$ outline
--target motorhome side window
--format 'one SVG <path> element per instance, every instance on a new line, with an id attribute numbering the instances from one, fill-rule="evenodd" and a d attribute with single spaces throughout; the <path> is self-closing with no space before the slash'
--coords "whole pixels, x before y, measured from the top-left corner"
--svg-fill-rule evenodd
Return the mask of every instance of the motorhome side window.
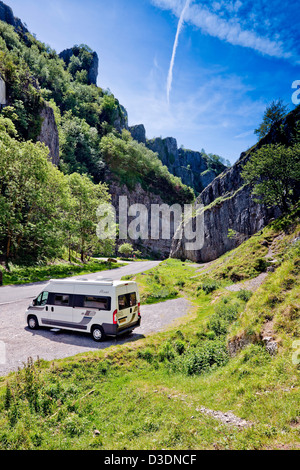
<path id="1" fill-rule="evenodd" d="M 54 300 L 54 305 L 61 306 L 69 306 L 70 296 L 68 295 L 56 294 Z"/>
<path id="2" fill-rule="evenodd" d="M 125 294 L 118 297 L 119 310 L 123 310 L 134 306 L 137 304 L 136 297 L 136 293 L 128 293 L 130 294 Z"/>
<path id="3" fill-rule="evenodd" d="M 83 306 L 87 308 L 95 308 L 101 310 L 110 310 L 110 298 L 106 297 L 105 297 L 86 296 L 84 299 Z"/>
<path id="4" fill-rule="evenodd" d="M 48 300 L 49 294 L 48 292 L 42 292 L 35 301 L 35 305 L 40 306 L 46 305 Z"/>

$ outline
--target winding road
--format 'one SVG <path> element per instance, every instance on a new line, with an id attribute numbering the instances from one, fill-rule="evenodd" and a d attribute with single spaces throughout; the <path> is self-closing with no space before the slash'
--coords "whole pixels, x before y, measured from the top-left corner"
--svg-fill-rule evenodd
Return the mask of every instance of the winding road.
<path id="1" fill-rule="evenodd" d="M 64 331 L 55 333 L 46 329 L 41 329 L 34 331 L 28 330 L 25 318 L 25 312 L 28 305 L 43 289 L 47 282 L 32 284 L 0 287 L 0 376 L 4 376 L 22 366 L 30 356 L 34 361 L 38 358 L 51 361 L 51 360 L 69 357 L 81 353 L 103 349 L 116 344 L 121 344 L 141 338 L 148 334 L 163 330 L 175 320 L 187 314 L 191 308 L 191 303 L 183 298 L 171 300 L 159 304 L 141 305 L 142 324 L 131 335 L 117 338 L 109 338 L 102 343 L 95 343 L 90 336 L 83 333 Z M 112 270 L 81 276 L 73 277 L 94 279 L 101 277 L 117 280 L 126 275 L 133 275 L 147 271 L 159 265 L 159 261 L 130 262 L 128 265 Z"/>

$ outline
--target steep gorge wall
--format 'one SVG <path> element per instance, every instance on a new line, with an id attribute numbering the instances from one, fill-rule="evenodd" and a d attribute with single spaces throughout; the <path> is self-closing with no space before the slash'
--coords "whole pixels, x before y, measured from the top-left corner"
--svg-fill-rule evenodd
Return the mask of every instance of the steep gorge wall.
<path id="1" fill-rule="evenodd" d="M 186 240 L 173 240 L 171 250 L 171 257 L 185 259 L 190 259 L 196 262 L 208 262 L 214 260 L 228 251 L 237 247 L 244 241 L 267 225 L 272 218 L 280 217 L 280 210 L 276 207 L 269 209 L 264 205 L 255 203 L 251 195 L 251 188 L 245 184 L 241 176 L 241 171 L 253 152 L 264 145 L 278 143 L 288 145 L 292 144 L 295 133 L 296 124 L 300 119 L 300 108 L 296 109 L 272 127 L 269 133 L 247 152 L 241 154 L 240 159 L 229 169 L 220 175 L 204 189 L 197 199 L 197 204 L 203 204 L 204 230 L 204 244 L 201 249 L 193 251 L 186 251 Z M 235 235 L 231 237 L 227 236 L 230 229 Z"/>
<path id="2" fill-rule="evenodd" d="M 163 239 L 162 234 L 160 229 L 159 239 L 151 239 L 151 217 L 152 205 L 157 205 L 161 206 L 164 202 L 160 196 L 150 192 L 145 191 L 138 183 L 133 191 L 129 190 L 126 185 L 120 185 L 114 181 L 109 184 L 109 191 L 111 195 L 111 201 L 116 211 L 117 223 L 119 223 L 119 208 L 120 210 L 119 200 L 120 196 L 128 198 L 127 199 L 128 208 L 136 204 L 141 204 L 147 208 L 148 218 L 148 239 L 135 240 L 128 238 L 128 240 L 120 240 L 117 244 L 128 242 L 133 244 L 135 248 L 140 250 L 144 253 L 153 255 L 159 257 L 157 258 L 169 257 L 172 241 L 172 234 L 174 234 L 174 226 L 171 220 L 170 239 Z M 128 227 L 139 215 L 138 213 L 137 216 L 128 217 Z M 160 222 L 162 225 L 162 214 L 160 214 Z"/>
<path id="3" fill-rule="evenodd" d="M 162 162 L 172 174 L 180 178 L 185 185 L 189 186 L 199 193 L 210 183 L 214 180 L 217 174 L 214 170 L 210 170 L 203 154 L 200 152 L 179 148 L 176 139 L 172 137 L 162 138 L 156 138 L 149 140 L 146 137 L 145 127 L 141 124 L 140 125 L 132 126 L 129 129 L 133 138 L 146 146 L 152 151 L 157 153 Z"/>

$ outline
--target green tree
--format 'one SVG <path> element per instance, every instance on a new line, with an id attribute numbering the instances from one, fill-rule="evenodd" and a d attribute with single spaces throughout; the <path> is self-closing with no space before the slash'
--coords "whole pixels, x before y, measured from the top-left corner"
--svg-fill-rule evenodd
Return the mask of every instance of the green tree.
<path id="1" fill-rule="evenodd" d="M 133 190 L 139 182 L 142 185 L 143 189 L 152 191 L 169 199 L 169 202 L 184 203 L 191 202 L 194 198 L 194 194 L 191 188 L 184 185 L 181 180 L 170 173 L 167 167 L 163 165 L 157 154 L 153 152 L 144 145 L 132 139 L 131 133 L 123 129 L 122 135 L 118 135 L 111 133 L 102 138 L 100 145 L 103 157 L 106 163 L 122 184 L 126 184 L 129 189 Z"/>
<path id="2" fill-rule="evenodd" d="M 300 144 L 290 147 L 286 147 L 279 144 L 270 144 L 262 147 L 254 153 L 246 164 L 241 174 L 245 181 L 253 187 L 252 195 L 257 196 L 256 201 L 265 204 L 269 207 L 277 205 L 283 212 L 287 212 L 290 206 L 296 202 L 299 196 L 300 166 Z"/>
<path id="3" fill-rule="evenodd" d="M 60 131 L 60 143 L 62 166 L 65 172 L 70 174 L 76 172 L 83 174 L 87 173 L 93 176 L 96 183 L 100 181 L 104 166 L 99 146 L 100 140 L 97 130 L 91 126 L 83 119 L 73 116 L 72 112 L 68 112 L 64 114 L 61 122 Z"/>
<path id="4" fill-rule="evenodd" d="M 106 203 L 110 202 L 110 196 L 106 185 L 101 183 L 96 185 L 85 175 L 81 175 L 77 173 L 72 173 L 68 178 L 71 197 L 69 209 L 67 213 L 68 221 L 68 227 L 70 239 L 77 245 L 77 250 L 80 254 L 82 263 L 86 260 L 87 256 L 92 254 L 98 241 L 96 233 L 97 225 L 97 209 L 100 203 Z"/>
<path id="5" fill-rule="evenodd" d="M 273 101 L 270 105 L 268 105 L 265 111 L 263 116 L 263 120 L 259 127 L 253 132 L 258 136 L 258 140 L 259 140 L 268 134 L 272 126 L 286 115 L 288 108 L 288 106 L 284 104 L 282 100 Z"/>
<path id="6" fill-rule="evenodd" d="M 35 144 L 31 142 L 19 142 L 16 138 L 16 132 L 8 118 L 0 117 L 0 240 L 3 254 L 6 260 L 23 257 L 41 259 L 48 256 L 55 257 L 60 250 L 62 244 L 59 224 L 61 208 L 65 193 L 65 184 L 64 175 L 55 168 L 48 160 L 48 150 L 42 143 Z"/>
<path id="7" fill-rule="evenodd" d="M 118 252 L 122 255 L 123 255 L 127 258 L 132 255 L 134 250 L 131 244 L 129 243 L 124 243 L 119 247 Z"/>

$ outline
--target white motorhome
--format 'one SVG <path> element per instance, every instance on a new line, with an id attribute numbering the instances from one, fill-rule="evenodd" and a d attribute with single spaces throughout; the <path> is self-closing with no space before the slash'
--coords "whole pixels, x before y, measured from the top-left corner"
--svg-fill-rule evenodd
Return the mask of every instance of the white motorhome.
<path id="1" fill-rule="evenodd" d="M 141 321 L 140 308 L 140 299 L 137 284 L 131 281 L 95 280 L 52 280 L 26 310 L 26 319 L 29 329 L 35 329 L 42 327 L 47 327 L 75 331 L 79 331 L 91 334 L 95 341 L 101 341 L 107 336 L 117 336 L 131 331 L 140 325 Z"/>

